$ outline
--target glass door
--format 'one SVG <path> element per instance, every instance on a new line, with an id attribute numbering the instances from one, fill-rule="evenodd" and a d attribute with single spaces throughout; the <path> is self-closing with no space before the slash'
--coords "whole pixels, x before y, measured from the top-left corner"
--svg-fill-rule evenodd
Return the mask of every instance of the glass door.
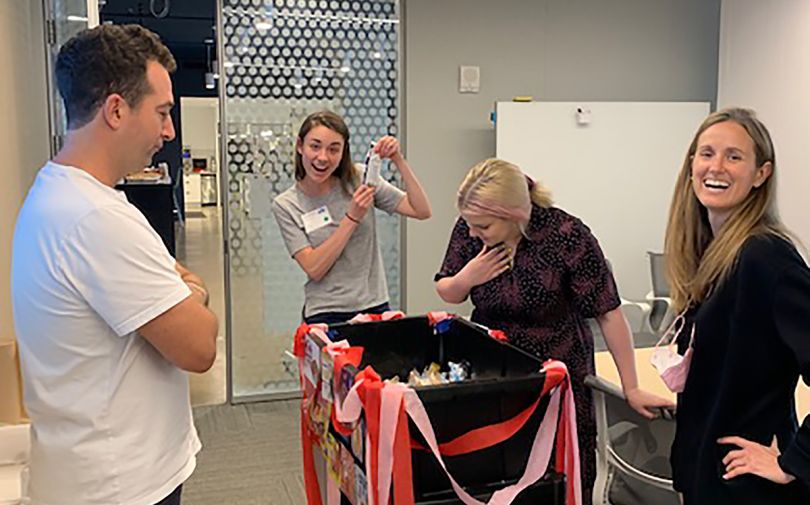
<path id="1" fill-rule="evenodd" d="M 387 134 L 399 136 L 399 73 L 400 9 L 398 0 L 308 0 L 220 0 L 218 27 L 221 81 L 223 174 L 224 178 L 226 273 L 228 286 L 230 395 L 234 401 L 290 396 L 298 391 L 297 367 L 291 356 L 292 336 L 302 317 L 304 273 L 288 254 L 269 206 L 273 198 L 294 183 L 293 157 L 296 133 L 303 119 L 311 112 L 328 108 L 344 116 L 351 131 L 351 149 L 355 156 L 365 154 L 369 141 Z M 399 216 L 377 213 L 377 227 L 392 307 L 401 307 L 401 232 Z M 399 186 L 397 172 L 385 167 L 384 176 Z"/>
<path id="2" fill-rule="evenodd" d="M 58 92 L 55 79 L 54 70 L 57 55 L 60 47 L 73 36 L 82 30 L 98 24 L 99 4 L 105 0 L 43 0 L 43 11 L 45 18 L 45 27 L 49 105 L 49 114 L 51 138 L 51 153 L 53 157 L 61 147 L 66 129 L 66 117 L 63 104 Z"/>

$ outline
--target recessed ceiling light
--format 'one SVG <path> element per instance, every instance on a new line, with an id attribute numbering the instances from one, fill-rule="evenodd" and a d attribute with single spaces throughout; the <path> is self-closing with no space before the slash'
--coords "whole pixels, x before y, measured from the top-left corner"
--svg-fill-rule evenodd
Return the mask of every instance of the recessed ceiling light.
<path id="1" fill-rule="evenodd" d="M 259 31 L 265 31 L 271 29 L 273 25 L 270 21 L 266 20 L 259 20 L 254 24 L 255 28 Z"/>

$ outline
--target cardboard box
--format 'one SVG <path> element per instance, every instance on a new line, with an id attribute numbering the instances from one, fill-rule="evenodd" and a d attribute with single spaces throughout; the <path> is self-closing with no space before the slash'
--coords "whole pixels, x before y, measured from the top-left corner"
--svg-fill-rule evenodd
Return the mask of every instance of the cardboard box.
<path id="1" fill-rule="evenodd" d="M 17 346 L 14 340 L 0 342 L 0 424 L 14 424 L 28 421 L 23 407 L 22 384 Z"/>

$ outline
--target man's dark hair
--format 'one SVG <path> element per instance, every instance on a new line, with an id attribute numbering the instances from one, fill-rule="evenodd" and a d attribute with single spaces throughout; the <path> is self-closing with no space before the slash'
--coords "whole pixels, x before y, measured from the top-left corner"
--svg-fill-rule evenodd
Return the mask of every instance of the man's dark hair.
<path id="1" fill-rule="evenodd" d="M 137 107 L 143 97 L 151 91 L 146 75 L 147 62 L 152 61 L 159 63 L 170 73 L 177 69 L 174 57 L 156 34 L 138 24 L 120 25 L 104 24 L 81 32 L 66 42 L 59 51 L 55 67 L 57 86 L 65 105 L 69 129 L 80 128 L 89 122 L 109 95 L 120 94 L 130 107 Z"/>

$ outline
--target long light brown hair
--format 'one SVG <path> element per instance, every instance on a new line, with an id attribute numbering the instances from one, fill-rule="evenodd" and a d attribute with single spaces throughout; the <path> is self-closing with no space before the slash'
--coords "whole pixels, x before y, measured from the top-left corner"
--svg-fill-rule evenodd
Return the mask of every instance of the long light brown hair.
<path id="1" fill-rule="evenodd" d="M 774 147 L 768 130 L 756 117 L 753 111 L 741 108 L 727 108 L 709 115 L 700 126 L 694 136 L 684 159 L 676 183 L 671 203 L 665 241 L 666 268 L 670 287 L 670 293 L 675 309 L 679 311 L 703 301 L 729 277 L 744 242 L 753 235 L 773 234 L 790 240 L 790 235 L 779 219 L 776 204 L 776 163 Z M 733 211 L 714 237 L 709 221 L 707 209 L 699 202 L 693 190 L 691 176 L 693 160 L 701 134 L 711 126 L 731 120 L 744 128 L 753 141 L 756 167 L 761 167 L 766 163 L 771 162 L 771 175 L 758 187 L 752 188 L 746 197 Z"/>

